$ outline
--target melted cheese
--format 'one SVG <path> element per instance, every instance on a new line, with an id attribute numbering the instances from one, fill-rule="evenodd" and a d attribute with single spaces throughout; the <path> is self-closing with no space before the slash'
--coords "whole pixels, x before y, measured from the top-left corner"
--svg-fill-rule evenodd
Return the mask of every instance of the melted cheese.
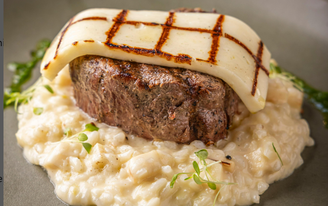
<path id="1" fill-rule="evenodd" d="M 231 86 L 251 112 L 256 112 L 264 108 L 268 85 L 268 71 L 271 54 L 254 31 L 244 23 L 237 19 L 226 15 L 203 13 L 178 13 L 155 11 L 140 11 L 109 9 L 89 9 L 76 15 L 68 22 L 54 39 L 41 64 L 41 73 L 50 80 L 54 79 L 60 70 L 71 61 L 77 57 L 85 55 L 98 55 L 118 59 L 172 67 L 179 67 L 209 74 L 222 79 Z"/>

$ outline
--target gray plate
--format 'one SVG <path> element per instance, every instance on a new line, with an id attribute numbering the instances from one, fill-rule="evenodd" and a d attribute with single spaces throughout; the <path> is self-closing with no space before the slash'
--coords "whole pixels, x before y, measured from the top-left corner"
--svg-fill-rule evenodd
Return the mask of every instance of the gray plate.
<path id="1" fill-rule="evenodd" d="M 201 7 L 206 10 L 217 9 L 219 13 L 230 15 L 241 19 L 253 28 L 262 39 L 280 65 L 304 79 L 316 87 L 328 91 L 328 5 L 327 0 L 269 1 L 244 0 L 234 1 L 204 0 L 198 1 L 176 0 L 156 1 L 152 0 L 130 1 L 121 0 L 115 1 L 101 0 L 95 1 L 59 0 L 53 1 L 31 0 L 5 0 L 4 9 L 5 22 L 4 36 L 5 42 L 4 65 L 12 61 L 29 61 L 29 53 L 40 39 L 45 38 L 52 39 L 66 22 L 70 18 L 78 12 L 87 8 L 98 7 L 129 9 L 167 10 L 180 7 Z M 328 130 L 323 128 L 321 114 L 312 107 L 305 101 L 303 117 L 309 122 L 311 130 L 311 136 L 315 139 L 316 145 L 310 148 L 306 148 L 302 155 L 305 163 L 289 177 L 270 186 L 268 190 L 261 196 L 260 205 L 270 206 L 277 205 L 287 206 L 294 205 L 328 205 Z M 44 205 L 50 206 L 65 205 L 54 195 L 54 188 L 42 168 L 27 163 L 22 154 L 22 149 L 17 145 L 15 135 L 17 128 L 17 122 L 16 115 L 13 109 L 7 109 L 4 114 L 4 198 L 4 204 L 9 206 Z M 4 85 L 8 85 L 12 74 L 5 69 Z M 33 81 L 37 79 L 39 73 L 38 69 L 34 72 Z"/>

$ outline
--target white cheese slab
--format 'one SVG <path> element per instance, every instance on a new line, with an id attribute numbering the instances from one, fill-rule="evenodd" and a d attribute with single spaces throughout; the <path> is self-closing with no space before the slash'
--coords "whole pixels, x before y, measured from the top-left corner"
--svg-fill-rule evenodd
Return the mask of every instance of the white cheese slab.
<path id="1" fill-rule="evenodd" d="M 238 19 L 226 15 L 206 13 L 177 13 L 158 11 L 141 11 L 110 9 L 90 9 L 81 12 L 72 18 L 57 35 L 47 51 L 41 64 L 41 73 L 50 80 L 54 79 L 60 70 L 72 60 L 82 55 L 98 55 L 111 58 L 172 67 L 179 67 L 205 73 L 220 78 L 231 86 L 251 112 L 256 112 L 264 108 L 268 85 L 268 73 L 271 54 L 256 33 L 247 25 Z"/>

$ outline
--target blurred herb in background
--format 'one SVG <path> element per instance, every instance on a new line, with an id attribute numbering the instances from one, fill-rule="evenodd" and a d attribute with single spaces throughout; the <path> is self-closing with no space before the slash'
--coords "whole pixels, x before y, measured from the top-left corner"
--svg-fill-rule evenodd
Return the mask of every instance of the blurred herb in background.
<path id="1" fill-rule="evenodd" d="M 8 69 L 13 72 L 14 72 L 14 76 L 13 76 L 11 85 L 9 87 L 5 88 L 3 102 L 4 109 L 5 108 L 9 106 L 13 106 L 16 102 L 11 100 L 15 99 L 20 96 L 22 89 L 23 84 L 24 84 L 31 78 L 33 69 L 35 68 L 39 61 L 41 61 L 47 49 L 50 45 L 50 40 L 40 40 L 42 41 L 38 42 L 36 48 L 31 53 L 32 60 L 26 63 L 16 63 L 18 62 L 8 64 Z M 27 100 L 23 98 L 19 98 L 18 103 L 28 102 L 27 101 Z"/>

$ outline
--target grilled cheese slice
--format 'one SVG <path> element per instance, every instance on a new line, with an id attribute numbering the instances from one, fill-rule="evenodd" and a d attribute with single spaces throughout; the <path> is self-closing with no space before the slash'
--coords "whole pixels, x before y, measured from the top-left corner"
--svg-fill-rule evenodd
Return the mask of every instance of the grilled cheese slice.
<path id="1" fill-rule="evenodd" d="M 158 65 L 170 67 L 179 67 L 205 73 L 220 78 L 232 87 L 249 110 L 254 113 L 264 108 L 268 87 L 268 73 L 271 54 L 256 33 L 247 25 L 238 19 L 226 15 L 206 13 L 178 13 L 158 11 L 141 11 L 110 9 L 89 9 L 78 14 L 71 19 L 58 34 L 47 51 L 41 64 L 41 74 L 52 81 L 63 67 L 75 58 L 85 55 L 97 55 L 117 59 Z"/>

